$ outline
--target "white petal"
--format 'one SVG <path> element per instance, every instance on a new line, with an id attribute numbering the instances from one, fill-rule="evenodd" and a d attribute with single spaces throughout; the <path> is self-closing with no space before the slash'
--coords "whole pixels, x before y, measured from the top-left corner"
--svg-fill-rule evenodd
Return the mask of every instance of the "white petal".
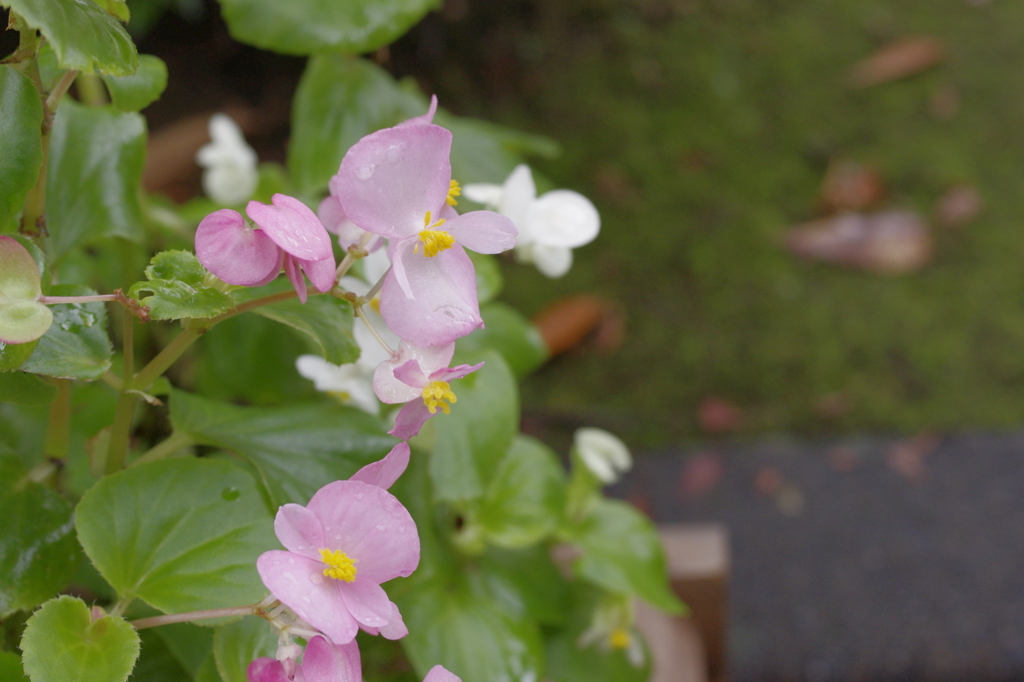
<path id="1" fill-rule="evenodd" d="M 564 276 L 571 267 L 573 258 L 571 249 L 567 247 L 550 246 L 534 243 L 530 250 L 532 260 L 541 273 L 551 278 L 558 278 Z"/>
<path id="2" fill-rule="evenodd" d="M 632 458 L 628 448 L 622 441 L 610 433 L 600 428 L 579 428 L 574 435 L 574 446 L 583 461 L 593 473 L 605 483 L 611 483 L 618 479 L 618 474 L 629 470 L 632 465 Z"/>
<path id="3" fill-rule="evenodd" d="M 382 248 L 370 253 L 366 258 L 362 259 L 365 279 L 372 285 L 376 283 L 381 277 L 383 277 L 391 265 L 386 249 Z"/>
<path id="4" fill-rule="evenodd" d="M 596 209 L 589 199 L 578 193 L 570 190 L 554 190 L 543 195 L 530 204 L 527 214 L 526 224 L 530 237 L 538 243 L 549 246 L 578 247 L 590 242 L 597 236 L 600 226 L 600 218 Z"/>
<path id="5" fill-rule="evenodd" d="M 489 208 L 496 210 L 500 207 L 504 191 L 501 185 L 481 183 L 473 183 L 462 186 L 462 195 L 469 200 L 475 202 L 485 205 Z"/>
<path id="6" fill-rule="evenodd" d="M 530 169 L 524 164 L 520 164 L 513 171 L 504 183 L 502 200 L 498 212 L 512 219 L 522 234 L 526 226 L 528 218 L 527 213 L 536 196 L 536 190 Z"/>

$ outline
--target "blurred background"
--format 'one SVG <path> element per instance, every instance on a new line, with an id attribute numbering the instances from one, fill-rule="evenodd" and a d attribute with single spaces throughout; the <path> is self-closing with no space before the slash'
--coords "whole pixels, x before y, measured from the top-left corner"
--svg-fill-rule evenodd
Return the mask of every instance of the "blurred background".
<path id="1" fill-rule="evenodd" d="M 564 451 L 574 428 L 597 425 L 621 435 L 639 454 L 636 471 L 615 490 L 663 521 L 724 521 L 734 540 L 730 657 L 733 680 L 867 680 L 1024 679 L 1024 503 L 1019 493 L 1024 476 L 1024 395 L 1024 39 L 1024 5 L 1003 0 L 832 0 L 449 0 L 397 43 L 368 58 L 439 97 L 443 108 L 556 139 L 562 154 L 534 160 L 541 191 L 559 186 L 582 192 L 595 202 L 604 221 L 599 239 L 578 251 L 572 272 L 558 280 L 507 262 L 503 298 L 530 316 L 581 292 L 598 296 L 585 339 L 524 381 L 524 428 Z M 176 173 L 166 158 L 189 124 L 203 136 L 208 113 L 226 109 L 237 118 L 263 161 L 284 161 L 290 102 L 305 61 L 258 51 L 231 41 L 215 3 L 199 0 L 129 0 L 139 50 L 165 59 L 171 76 L 164 97 L 145 111 L 153 133 L 148 181 L 179 201 L 199 193 L 199 167 Z M 291 369 L 300 347 L 283 349 L 263 367 L 268 395 L 302 397 L 313 389 Z M 196 377 L 210 395 L 229 395 L 234 369 L 197 366 Z M 258 344 L 259 330 L 224 324 L 206 342 Z"/>

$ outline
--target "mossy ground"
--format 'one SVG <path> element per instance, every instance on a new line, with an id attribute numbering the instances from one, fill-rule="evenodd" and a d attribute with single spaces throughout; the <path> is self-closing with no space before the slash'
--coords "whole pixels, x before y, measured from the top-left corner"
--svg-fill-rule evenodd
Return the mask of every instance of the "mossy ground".
<path id="1" fill-rule="evenodd" d="M 598 241 L 576 252 L 578 261 L 568 277 L 554 282 L 527 268 L 507 267 L 504 298 L 531 314 L 562 294 L 596 291 L 627 309 L 627 334 L 622 348 L 609 357 L 579 352 L 550 363 L 523 386 L 525 410 L 606 425 L 645 445 L 665 445 L 697 434 L 696 407 L 708 395 L 724 396 L 745 410 L 747 432 L 988 428 L 1020 425 L 1024 416 L 1024 5 L 1009 2 L 841 0 L 811 3 L 788 0 L 576 0 L 535 3 L 479 1 L 463 19 L 445 24 L 446 48 L 429 52 L 441 19 L 422 25 L 409 39 L 434 62 L 420 77 L 450 108 L 552 136 L 565 147 L 560 159 L 535 165 L 556 186 L 574 188 L 594 198 L 604 222 Z M 788 227 L 815 215 L 819 187 L 829 160 L 838 156 L 868 163 L 880 170 L 890 205 L 930 214 L 936 198 L 956 183 L 970 183 L 985 197 L 981 217 L 959 230 L 933 229 L 937 251 L 932 263 L 917 273 L 892 278 L 796 260 L 779 246 Z M 849 67 L 892 39 L 921 34 L 939 38 L 949 49 L 944 64 L 914 77 L 862 90 L 848 88 Z M 815 406 L 823 395 L 842 394 L 850 411 L 839 419 L 823 420 Z M 959 100 L 952 117 L 933 114 L 935 98 Z"/>

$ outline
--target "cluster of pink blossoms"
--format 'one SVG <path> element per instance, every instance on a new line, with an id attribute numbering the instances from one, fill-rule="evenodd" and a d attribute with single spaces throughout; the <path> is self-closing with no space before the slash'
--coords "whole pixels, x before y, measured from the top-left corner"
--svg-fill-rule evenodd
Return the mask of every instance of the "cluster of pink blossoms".
<path id="1" fill-rule="evenodd" d="M 515 247 L 518 230 L 511 219 L 491 211 L 455 212 L 460 185 L 451 177 L 450 153 L 453 134 L 431 122 L 437 105 L 435 97 L 427 114 L 368 135 L 351 147 L 329 184 L 330 194 L 321 204 L 317 215 L 298 200 L 278 193 L 269 205 L 251 200 L 246 208 L 249 222 L 234 210 L 224 209 L 205 217 L 196 232 L 196 254 L 205 267 L 223 281 L 233 285 L 259 286 L 272 280 L 284 269 L 302 302 L 308 294 L 302 272 L 320 293 L 335 286 L 336 270 L 328 230 L 337 233 L 343 247 L 385 248 L 391 265 L 380 285 L 379 309 L 385 324 L 402 341 L 374 373 L 373 390 L 383 403 L 405 403 L 390 434 L 405 440 L 416 434 L 426 420 L 440 411 L 446 413 L 456 399 L 449 382 L 477 370 L 482 365 L 449 367 L 455 340 L 482 326 L 477 295 L 475 270 L 465 248 L 484 254 L 499 253 Z"/>

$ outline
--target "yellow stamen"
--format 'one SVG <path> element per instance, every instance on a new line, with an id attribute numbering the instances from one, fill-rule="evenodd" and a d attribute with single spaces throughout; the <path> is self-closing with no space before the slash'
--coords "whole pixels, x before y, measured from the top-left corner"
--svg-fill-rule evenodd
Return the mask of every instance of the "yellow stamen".
<path id="1" fill-rule="evenodd" d="M 454 197 L 461 196 L 461 189 L 459 183 L 454 178 L 450 182 L 450 187 L 446 199 L 446 203 L 450 206 L 456 206 L 458 202 Z"/>
<path id="2" fill-rule="evenodd" d="M 452 391 L 448 382 L 442 381 L 434 381 L 423 388 L 422 393 L 424 402 L 431 414 L 435 414 L 439 407 L 446 414 L 450 414 L 450 408 L 447 403 L 454 403 L 458 401 L 455 395 Z"/>
<path id="3" fill-rule="evenodd" d="M 614 630 L 609 634 L 608 643 L 611 648 L 621 650 L 627 649 L 631 644 L 632 638 L 625 628 L 619 627 Z"/>
<path id="4" fill-rule="evenodd" d="M 327 391 L 328 395 L 330 395 L 334 397 L 343 403 L 347 403 L 351 399 L 351 395 L 346 391 Z"/>
<path id="5" fill-rule="evenodd" d="M 348 583 L 354 582 L 356 575 L 356 571 L 355 562 L 344 553 L 339 550 L 330 550 L 322 547 L 319 551 L 323 561 L 328 567 L 323 571 L 323 575 L 332 578 L 342 580 Z"/>

